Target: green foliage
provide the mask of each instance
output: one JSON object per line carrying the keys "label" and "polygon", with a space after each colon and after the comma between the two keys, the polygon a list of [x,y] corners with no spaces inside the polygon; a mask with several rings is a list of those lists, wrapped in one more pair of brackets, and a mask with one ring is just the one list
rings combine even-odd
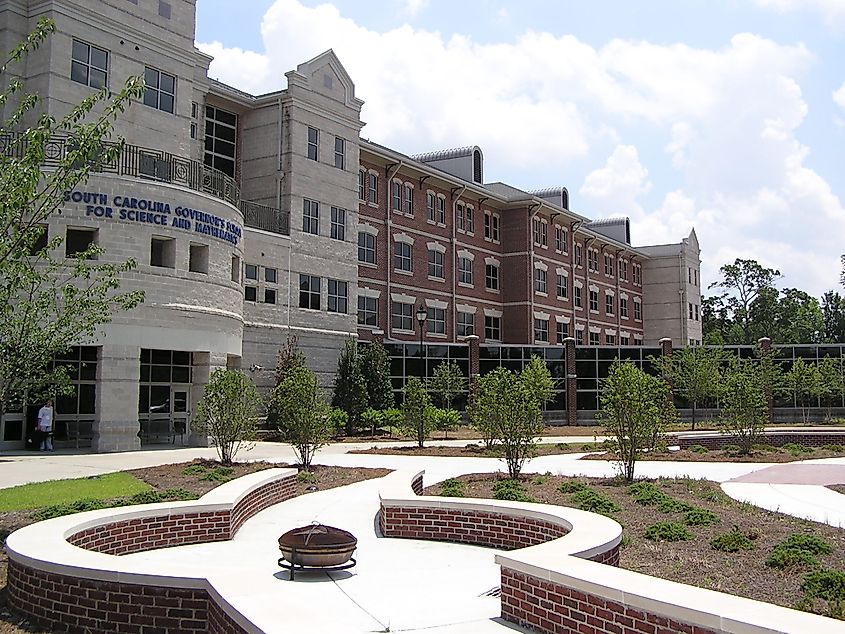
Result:
{"label": "green foliage", "polygon": [[503,479],[497,481],[493,488],[493,499],[503,500],[525,502],[535,502],[536,500],[527,494],[519,480],[515,479]]}
{"label": "green foliage", "polygon": [[302,470],[297,473],[297,482],[301,484],[316,484],[317,480],[315,474],[310,471],[306,470]]}
{"label": "green foliage", "polygon": [[416,439],[419,447],[423,447],[425,441],[430,435],[434,427],[434,421],[431,411],[431,400],[420,377],[410,376],[407,381],[403,391],[404,396],[402,409],[404,416],[403,427],[406,433]]}
{"label": "green foliage", "polygon": [[748,455],[757,440],[768,418],[765,369],[761,363],[755,363],[747,359],[733,359],[723,378],[721,401],[722,407],[722,418],[719,423],[722,431],[735,439],[741,454]]}
{"label": "green foliage", "polygon": [[822,402],[826,407],[826,413],[825,420],[829,422],[831,419],[831,410],[834,403],[839,401],[845,391],[845,383],[839,363],[825,354],[824,358],[818,365],[818,394]]}
{"label": "green foliage", "polygon": [[620,362],[617,358],[611,366],[608,377],[602,381],[602,391],[600,397],[600,409],[596,416],[597,421],[605,425],[609,434],[615,439],[618,448],[620,469],[624,478],[629,482],[633,481],[636,461],[644,451],[655,446],[667,423],[674,415],[669,389],[664,380],[648,375],[630,361]]}
{"label": "green foliage", "polygon": [[622,508],[607,496],[590,488],[585,488],[574,493],[571,498],[572,503],[579,509],[606,515],[620,512]]}
{"label": "green foliage", "polygon": [[785,540],[776,547],[783,548],[803,550],[818,555],[826,555],[831,554],[833,550],[831,545],[823,539],[811,534],[792,534]]}
{"label": "green foliage", "polygon": [[384,424],[391,428],[401,428],[404,423],[404,414],[402,410],[394,407],[382,410],[383,420]]}
{"label": "green foliage", "polygon": [[699,405],[714,401],[718,397],[721,378],[720,369],[724,353],[721,348],[690,347],[677,350],[670,355],[650,358],[664,378],[671,381],[673,390],[677,395],[692,405],[692,430],[696,427],[697,409]]}
{"label": "green foliage", "polygon": [[585,483],[578,481],[565,481],[560,485],[559,490],[562,493],[566,494],[575,493],[586,489],[588,487]]}
{"label": "green foliage", "polygon": [[368,400],[367,385],[361,366],[361,360],[356,341],[351,338],[346,340],[344,347],[339,357],[331,405],[344,410],[348,413],[347,434],[351,436],[357,429],[361,414],[367,407]]}
{"label": "green foliage", "polygon": [[278,425],[282,441],[291,445],[300,464],[305,470],[309,469],[314,455],[318,449],[328,443],[333,431],[329,407],[319,387],[317,379],[307,367],[301,366],[290,370],[279,385],[273,390],[270,396],[271,407],[277,412]]}
{"label": "green foliage", "polygon": [[521,374],[521,379],[525,385],[529,393],[535,397],[541,408],[554,398],[555,382],[551,375],[545,362],[538,355],[532,355],[530,361],[524,368]]}
{"label": "green foliage", "polygon": [[128,498],[128,503],[132,505],[158,503],[172,501],[180,501],[198,499],[197,495],[182,488],[174,488],[161,491],[150,490],[136,494]]}
{"label": "green foliage", "polygon": [[439,431],[443,431],[447,437],[448,431],[453,430],[460,424],[461,416],[457,410],[451,409],[440,409],[434,408],[438,410],[433,414],[435,418],[434,423],[434,427]]}
{"label": "green foliage", "polygon": [[197,407],[193,421],[193,427],[196,432],[208,435],[216,449],[221,462],[225,465],[231,465],[240,449],[252,447],[258,424],[257,411],[261,400],[255,387],[251,380],[239,371],[219,368],[213,371],[208,383],[204,387],[203,397]]}
{"label": "green foliage", "polygon": [[495,443],[497,431],[495,422],[490,416],[488,411],[492,404],[493,394],[491,393],[492,383],[479,379],[471,385],[466,412],[471,427],[480,433],[485,449],[490,451]]}
{"label": "green foliage", "polygon": [[807,363],[800,357],[795,359],[790,370],[784,374],[784,391],[793,398],[800,408],[803,422],[807,423],[809,419],[809,409],[812,402],[821,395],[822,388],[821,383],[821,377],[818,367],[813,363]]}
{"label": "green foliage", "polygon": [[687,449],[692,452],[700,454],[704,454],[709,452],[708,448],[702,445],[698,444],[694,444]]}
{"label": "green foliage", "polygon": [[834,570],[825,569],[812,572],[806,575],[802,581],[801,588],[809,598],[816,598],[825,600],[829,602],[840,602],[845,600],[845,572]]}
{"label": "green foliage", "polygon": [[740,530],[738,526],[734,526],[730,531],[717,536],[710,541],[711,547],[722,552],[738,552],[742,550],[750,550],[755,548],[753,540]]}
{"label": "green foliage", "polygon": [[836,444],[826,444],[821,447],[822,450],[831,452],[836,453],[841,453],[845,452],[845,446]]}
{"label": "green foliage", "polygon": [[660,541],[673,542],[691,540],[694,536],[683,524],[672,522],[658,522],[648,527],[644,533],[644,537],[652,541]]}
{"label": "green foliage", "polygon": [[[4,147],[0,157],[0,352],[0,418],[8,404],[73,392],[65,369],[52,362],[72,346],[95,341],[102,326],[110,322],[114,313],[137,307],[144,299],[143,291],[120,292],[120,279],[137,265],[133,259],[120,262],[95,244],[73,257],[64,257],[63,237],[51,238],[45,248],[36,248],[46,225],[64,203],[64,193],[84,186],[90,174],[99,171],[104,164],[117,164],[124,146],[123,140],[113,137],[114,123],[129,106],[144,94],[143,79],[132,76],[112,93],[106,88],[88,93],[78,104],[70,104],[67,114],[57,117],[55,108],[48,114],[38,92],[29,92],[20,77],[28,55],[37,49],[57,30],[54,21],[42,17],[26,40],[16,46],[0,69],[0,103],[6,109],[0,127],[4,135]],[[51,159],[50,170],[43,168],[47,156]],[[54,150],[62,141],[65,152]]]}
{"label": "green foliage", "polygon": [[638,482],[628,487],[629,492],[636,503],[646,506],[657,506],[660,511],[666,513],[675,513],[688,512],[696,508],[686,502],[675,500],[654,484],[650,482]]}
{"label": "green foliage", "polygon": [[202,475],[209,471],[207,467],[201,464],[193,464],[186,467],[182,470],[182,475]]}
{"label": "green foliage", "polygon": [[727,444],[722,446],[722,451],[727,454],[740,454],[741,450],[740,446],[735,444]]}
{"label": "green foliage", "polygon": [[382,410],[394,407],[394,396],[390,376],[390,360],[386,349],[380,341],[374,339],[360,350],[360,367],[366,384],[367,404],[370,408]]}
{"label": "green foliage", "polygon": [[772,292],[776,303],[778,293],[774,286],[775,280],[780,277],[780,271],[763,267],[756,261],[737,258],[733,264],[726,264],[720,268],[722,279],[710,285],[710,289],[721,289],[723,293],[707,299],[702,306],[702,323],[705,339],[712,341],[716,339],[725,344],[753,344],[761,336],[771,336],[770,331],[774,315],[760,313],[766,312],[763,308],[772,305]]}
{"label": "green foliage", "polygon": [[697,508],[692,508],[685,513],[684,519],[684,523],[689,526],[708,526],[719,522],[720,520],[717,514],[707,509]]}
{"label": "green foliage", "polygon": [[225,482],[231,479],[234,473],[234,469],[230,467],[216,467],[207,471],[199,478],[204,481],[221,482]]}
{"label": "green foliage", "polygon": [[781,450],[789,453],[795,456],[805,453],[810,453],[815,450],[802,444],[794,443],[784,443],[780,448]]}
{"label": "green foliage", "polygon": [[384,420],[384,416],[382,411],[376,409],[368,408],[361,413],[361,421],[363,426],[370,431],[371,435],[375,435],[377,429],[380,428]]}
{"label": "green foliage", "polygon": [[464,497],[465,495],[464,485],[462,481],[454,478],[450,478],[441,482],[441,486],[440,495],[446,497]]}
{"label": "green foliage", "polygon": [[466,384],[466,379],[459,365],[453,361],[444,361],[437,365],[434,369],[429,386],[441,405],[448,410],[451,409],[454,398],[464,391]]}
{"label": "green foliage", "polygon": [[829,555],[832,551],[832,547],[828,542],[816,536],[809,534],[793,534],[775,546],[765,563],[768,566],[780,569],[785,569],[801,565],[809,567],[819,566],[818,555]]}
{"label": "green foliage", "polygon": [[76,513],[107,508],[111,506],[107,501],[98,499],[88,498],[84,498],[73,502],[49,506],[35,511],[31,516],[32,520],[40,521],[44,520]]}
{"label": "green foliage", "polygon": [[[289,335],[286,340],[284,345],[278,350],[276,367],[274,371],[275,386],[278,386],[284,379],[287,373],[292,369],[306,366],[306,360],[304,355],[298,348],[298,338],[294,335]],[[275,424],[277,421],[273,420],[269,421]]]}
{"label": "green foliage", "polygon": [[121,497],[108,500],[89,498],[84,498],[71,502],[49,506],[36,511],[30,516],[34,520],[39,521],[81,512],[131,505],[147,504],[171,501],[188,500],[196,499],[198,496],[184,489],[178,488],[161,491],[149,490],[140,492],[128,497]]}
{"label": "green foliage", "polygon": [[331,408],[329,415],[329,424],[332,436],[337,436],[344,432],[348,424],[349,416],[345,410],[338,408]]}

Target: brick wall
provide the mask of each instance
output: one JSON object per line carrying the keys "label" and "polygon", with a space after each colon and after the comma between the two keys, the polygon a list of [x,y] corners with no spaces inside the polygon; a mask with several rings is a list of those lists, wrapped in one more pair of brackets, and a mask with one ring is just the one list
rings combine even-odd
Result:
{"label": "brick wall", "polygon": [[[820,447],[826,445],[845,445],[845,433],[825,432],[818,433],[806,432],[779,432],[775,433],[764,433],[759,436],[758,444],[766,444],[778,447],[788,443],[792,443],[815,447]],[[670,438],[669,444],[677,444],[682,450],[694,445],[700,445],[712,450],[717,450],[729,445],[737,445],[736,439],[730,436],[714,435],[710,436],[679,436],[673,442]]]}
{"label": "brick wall", "polygon": [[582,634],[716,634],[713,630],[681,622],[659,615],[630,608],[620,603],[606,600],[599,596],[579,591],[502,567],[501,596],[502,616],[505,620],[543,632],[563,634],[575,633]]}
{"label": "brick wall", "polygon": [[[38,570],[10,558],[7,583],[10,607],[54,631],[83,633],[91,631],[139,634],[209,632],[213,634],[245,631],[217,606],[205,590],[162,587],[123,583],[113,580],[97,580]],[[107,523],[72,534],[67,540],[73,545],[106,554],[119,555],[172,546],[231,539],[246,520],[267,507],[295,496],[296,475],[291,475],[267,483],[246,493],[228,510],[191,512],[187,504],[183,513],[170,514],[166,507],[157,515]]]}

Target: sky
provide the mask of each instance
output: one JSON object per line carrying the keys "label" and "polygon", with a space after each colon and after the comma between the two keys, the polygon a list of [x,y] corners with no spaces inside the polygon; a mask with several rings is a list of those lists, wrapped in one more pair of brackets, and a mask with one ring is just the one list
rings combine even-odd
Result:
{"label": "sky", "polygon": [[351,76],[364,106],[362,136],[406,154],[477,144],[484,153],[485,182],[502,181],[525,190],[564,185],[570,192],[570,209],[589,218],[630,217],[633,245],[679,242],[694,227],[700,242],[704,285],[719,280],[719,267],[743,257],[780,271],[779,288],[800,288],[816,296],[839,287],[840,260],[845,244],[845,0],[445,0],[333,0],[198,0],[196,42],[199,49],[214,56],[208,75],[254,95],[286,88],[285,72],[331,47]]}

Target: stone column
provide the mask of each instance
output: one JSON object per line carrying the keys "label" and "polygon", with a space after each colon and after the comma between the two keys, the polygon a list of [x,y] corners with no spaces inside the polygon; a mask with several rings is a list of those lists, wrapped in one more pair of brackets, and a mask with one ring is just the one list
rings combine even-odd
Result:
{"label": "stone column", "polygon": [[[208,383],[211,373],[218,368],[226,369],[228,365],[228,356],[224,353],[193,352],[193,359],[191,397],[191,421],[204,392],[204,386]],[[187,442],[189,446],[200,447],[209,447],[209,440],[206,435],[195,433],[191,425]]]}
{"label": "stone column", "polygon": [[567,424],[571,426],[577,425],[577,382],[576,359],[575,351],[576,349],[574,337],[567,337],[562,341],[565,349],[566,371],[566,390]]}
{"label": "stone column", "polygon": [[[774,402],[772,389],[772,385],[766,385],[766,391],[768,424],[772,424],[774,421]],[[771,339],[767,337],[763,337],[758,340],[759,353],[761,360],[766,357],[772,354],[771,343]]]}
{"label": "stone column", "polygon": [[140,348],[132,346],[102,345],[97,367],[96,416],[93,428],[92,450],[99,453],[138,450],[140,446],[138,413],[140,369]]}

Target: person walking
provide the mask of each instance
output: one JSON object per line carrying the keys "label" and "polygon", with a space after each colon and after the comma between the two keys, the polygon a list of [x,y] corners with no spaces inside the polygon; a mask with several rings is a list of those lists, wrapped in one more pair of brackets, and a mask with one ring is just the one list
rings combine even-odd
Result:
{"label": "person walking", "polygon": [[38,411],[38,428],[42,435],[42,439],[40,447],[40,451],[54,451],[53,444],[52,428],[53,424],[53,416],[54,412],[52,399],[48,399],[43,407]]}

